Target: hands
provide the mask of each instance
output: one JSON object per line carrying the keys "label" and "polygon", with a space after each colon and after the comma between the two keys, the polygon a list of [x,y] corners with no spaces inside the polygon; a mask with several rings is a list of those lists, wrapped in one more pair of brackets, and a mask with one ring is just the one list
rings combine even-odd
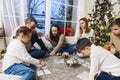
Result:
{"label": "hands", "polygon": [[41,63],[42,67],[46,66],[46,62],[40,60],[40,65]]}
{"label": "hands", "polygon": [[77,41],[81,38],[79,37],[75,38],[77,39]]}
{"label": "hands", "polygon": [[98,73],[94,76],[94,80],[96,80],[98,76]]}
{"label": "hands", "polygon": [[50,41],[50,38],[47,34],[45,37],[46,40]]}
{"label": "hands", "polygon": [[116,54],[116,52],[117,52],[115,47],[113,46],[110,47],[110,51],[112,54]]}
{"label": "hands", "polygon": [[40,36],[41,38],[42,34],[41,32],[37,32],[39,38]]}
{"label": "hands", "polygon": [[55,52],[53,50],[50,54],[50,56],[54,56],[55,54]]}

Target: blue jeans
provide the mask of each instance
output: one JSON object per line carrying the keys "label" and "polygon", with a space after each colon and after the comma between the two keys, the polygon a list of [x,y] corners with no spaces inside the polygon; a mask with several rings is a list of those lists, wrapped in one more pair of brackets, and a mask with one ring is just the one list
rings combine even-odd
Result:
{"label": "blue jeans", "polygon": [[64,46],[60,48],[58,52],[69,52],[71,54],[76,51],[76,44],[71,44]]}
{"label": "blue jeans", "polygon": [[120,80],[120,75],[119,77],[115,76],[113,76],[105,72],[101,72],[99,76],[98,76],[96,80]]}
{"label": "blue jeans", "polygon": [[46,55],[46,51],[41,49],[42,50],[32,49],[27,52],[34,58],[39,59],[45,56]]}
{"label": "blue jeans", "polygon": [[[22,64],[15,64],[11,66],[3,72],[6,74],[18,75],[22,76],[22,80],[34,80],[35,79],[36,71],[34,69],[36,68],[32,69],[30,66],[30,68]],[[32,67],[33,67],[33,66],[32,65]]]}

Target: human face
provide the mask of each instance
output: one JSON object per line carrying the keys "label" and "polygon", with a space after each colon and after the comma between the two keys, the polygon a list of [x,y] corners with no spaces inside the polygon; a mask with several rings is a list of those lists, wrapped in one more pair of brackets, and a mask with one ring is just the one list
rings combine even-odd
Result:
{"label": "human face", "polygon": [[33,31],[34,30],[36,26],[35,22],[29,22],[31,23],[27,23],[26,26]]}
{"label": "human face", "polygon": [[81,29],[85,28],[86,24],[85,21],[81,20],[80,19],[80,23],[79,23],[81,28],[83,28]]}
{"label": "human face", "polygon": [[31,33],[29,33],[26,35],[25,35],[22,33],[20,33],[20,38],[22,41],[22,42],[26,43],[30,40],[31,36]]}
{"label": "human face", "polygon": [[58,33],[58,29],[57,28],[53,26],[52,28],[52,32],[53,36],[56,36]]}
{"label": "human face", "polygon": [[120,35],[120,27],[117,25],[113,25],[112,27],[112,31],[114,35]]}
{"label": "human face", "polygon": [[90,47],[88,46],[86,46],[84,50],[81,50],[81,53],[86,56],[90,56]]}

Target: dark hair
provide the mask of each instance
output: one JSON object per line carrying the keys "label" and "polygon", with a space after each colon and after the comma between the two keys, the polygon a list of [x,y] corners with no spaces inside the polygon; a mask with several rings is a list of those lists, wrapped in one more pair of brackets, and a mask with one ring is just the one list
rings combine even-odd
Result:
{"label": "dark hair", "polygon": [[[89,29],[88,22],[89,22],[87,18],[84,17],[79,20],[79,21],[83,20],[85,23],[86,24],[85,29],[85,33],[89,33],[90,31],[90,27]],[[83,32],[82,28],[80,26],[80,34],[84,33]]]}
{"label": "dark hair", "polygon": [[112,27],[114,25],[118,25],[120,28],[120,18],[118,18],[114,20],[112,24]]}
{"label": "dark hair", "polygon": [[20,27],[16,32],[16,37],[19,36],[20,33],[24,33],[22,34],[27,35],[32,32],[31,31],[31,30],[25,26],[20,26]]}
{"label": "dark hair", "polygon": [[[53,40],[58,43],[59,39],[59,38],[61,34],[59,27],[57,24],[53,24],[50,29],[50,39]],[[52,31],[52,27],[56,27],[58,31],[58,34],[55,36],[53,36]]]}
{"label": "dark hair", "polygon": [[25,24],[32,22],[36,22],[34,23],[37,24],[37,22],[35,18],[33,17],[29,17],[25,20]]}
{"label": "dark hair", "polygon": [[81,52],[81,50],[84,50],[86,46],[91,46],[92,44],[88,38],[82,38],[78,40],[76,46],[78,52]]}

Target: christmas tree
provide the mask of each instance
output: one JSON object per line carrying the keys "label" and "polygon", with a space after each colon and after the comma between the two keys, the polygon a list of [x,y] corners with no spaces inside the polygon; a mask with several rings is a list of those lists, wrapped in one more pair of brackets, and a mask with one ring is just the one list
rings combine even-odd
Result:
{"label": "christmas tree", "polygon": [[111,24],[114,19],[113,11],[112,13],[113,7],[115,5],[111,4],[110,0],[96,0],[95,3],[95,5],[93,9],[91,14],[89,14],[90,20],[89,19],[90,23],[90,26],[94,29],[95,33],[95,38],[96,42],[95,40],[96,45],[101,45],[102,46],[106,44],[110,39]]}

